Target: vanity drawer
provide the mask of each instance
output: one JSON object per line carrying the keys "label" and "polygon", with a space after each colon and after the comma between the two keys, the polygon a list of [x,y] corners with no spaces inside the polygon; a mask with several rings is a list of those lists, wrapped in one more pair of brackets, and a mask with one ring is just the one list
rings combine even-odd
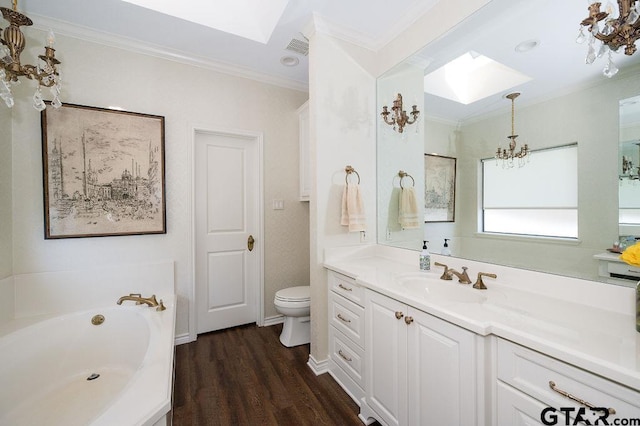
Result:
{"label": "vanity drawer", "polygon": [[331,290],[344,297],[361,306],[363,306],[364,300],[364,288],[356,284],[354,279],[331,271],[328,278]]}
{"label": "vanity drawer", "polygon": [[[498,379],[551,407],[558,409],[565,407],[579,408],[585,406],[560,392],[566,392],[575,398],[589,403],[596,407],[605,407],[616,411],[608,416],[608,421],[611,425],[615,418],[625,419],[640,418],[640,392],[636,391],[555,359],[505,340],[499,338],[497,356],[497,372]],[[584,418],[594,422],[602,413],[585,408]],[[577,410],[567,411],[572,418],[578,414]]]}
{"label": "vanity drawer", "polygon": [[629,265],[625,263],[615,262],[608,262],[607,267],[608,272],[609,276],[616,277],[630,277],[627,279],[636,279],[640,280],[640,268]]}
{"label": "vanity drawer", "polygon": [[353,342],[333,327],[329,334],[329,344],[330,356],[333,362],[353,380],[356,384],[362,388],[364,384],[363,374],[364,370],[364,351]]}
{"label": "vanity drawer", "polygon": [[329,312],[330,324],[332,325],[359,346],[364,348],[364,308],[361,307],[332,292],[330,293]]}

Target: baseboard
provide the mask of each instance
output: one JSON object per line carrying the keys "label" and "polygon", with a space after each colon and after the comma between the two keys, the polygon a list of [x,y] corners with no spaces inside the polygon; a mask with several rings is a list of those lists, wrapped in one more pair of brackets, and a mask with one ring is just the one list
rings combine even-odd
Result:
{"label": "baseboard", "polygon": [[327,359],[321,361],[317,361],[312,355],[309,355],[309,360],[307,364],[312,371],[313,371],[316,376],[329,372],[329,360]]}
{"label": "baseboard", "polygon": [[268,317],[264,319],[263,326],[270,326],[283,323],[284,321],[284,316],[282,315],[275,315],[277,316]]}
{"label": "baseboard", "polygon": [[176,346],[179,345],[189,343],[192,341],[195,341],[195,339],[192,340],[189,333],[183,333],[183,334],[176,336],[175,337],[174,341]]}

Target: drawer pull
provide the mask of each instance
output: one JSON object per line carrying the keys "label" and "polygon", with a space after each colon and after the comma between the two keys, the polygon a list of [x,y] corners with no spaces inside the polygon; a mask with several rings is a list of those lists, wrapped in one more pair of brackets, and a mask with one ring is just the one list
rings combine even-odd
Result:
{"label": "drawer pull", "polygon": [[344,355],[341,349],[338,352],[338,353],[342,358],[348,362],[352,362],[352,358],[348,357]]}
{"label": "drawer pull", "polygon": [[350,323],[351,321],[352,320],[346,319],[339,313],[338,315],[337,313],[337,318],[346,323]]}
{"label": "drawer pull", "polygon": [[408,316],[406,317],[405,318],[405,322],[408,326],[409,325],[415,320],[412,317]]}
{"label": "drawer pull", "polygon": [[351,291],[354,289],[346,287],[341,283],[337,286],[340,288],[346,291]]}
{"label": "drawer pull", "polygon": [[573,395],[567,392],[556,387],[555,382],[549,380],[549,387],[554,391],[565,397],[591,409],[600,410],[598,409],[607,410],[609,414],[613,415],[617,412],[612,408],[604,408],[596,407],[592,404]]}
{"label": "drawer pull", "polygon": [[396,311],[395,314],[396,319],[398,319],[398,320],[402,318],[403,318],[404,314],[402,312],[398,311]]}

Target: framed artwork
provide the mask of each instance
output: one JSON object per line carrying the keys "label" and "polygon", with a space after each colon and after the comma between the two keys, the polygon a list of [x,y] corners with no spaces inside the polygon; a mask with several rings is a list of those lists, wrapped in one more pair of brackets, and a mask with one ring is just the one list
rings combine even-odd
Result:
{"label": "framed artwork", "polygon": [[41,112],[45,232],[45,239],[154,234],[165,234],[166,229],[164,142],[164,117],[139,113],[70,104],[64,104],[59,109],[47,108]]}
{"label": "framed artwork", "polygon": [[429,154],[425,154],[425,205],[424,222],[455,222],[455,199],[456,177],[456,158]]}

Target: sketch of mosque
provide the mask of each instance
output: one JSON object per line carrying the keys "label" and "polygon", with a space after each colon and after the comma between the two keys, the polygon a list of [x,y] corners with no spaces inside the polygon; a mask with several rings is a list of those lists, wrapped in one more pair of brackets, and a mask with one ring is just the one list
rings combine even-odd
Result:
{"label": "sketch of mosque", "polygon": [[124,168],[119,178],[115,178],[108,182],[99,182],[99,175],[92,165],[92,160],[87,158],[85,134],[82,134],[82,192],[76,190],[70,194],[66,191],[62,145],[56,138],[54,141],[53,146],[49,159],[49,195],[53,202],[72,201],[104,201],[111,200],[148,201],[151,205],[161,201],[157,195],[161,190],[159,163],[160,147],[152,147],[149,143],[149,166],[144,177],[140,166],[135,159],[131,158],[131,169]]}

